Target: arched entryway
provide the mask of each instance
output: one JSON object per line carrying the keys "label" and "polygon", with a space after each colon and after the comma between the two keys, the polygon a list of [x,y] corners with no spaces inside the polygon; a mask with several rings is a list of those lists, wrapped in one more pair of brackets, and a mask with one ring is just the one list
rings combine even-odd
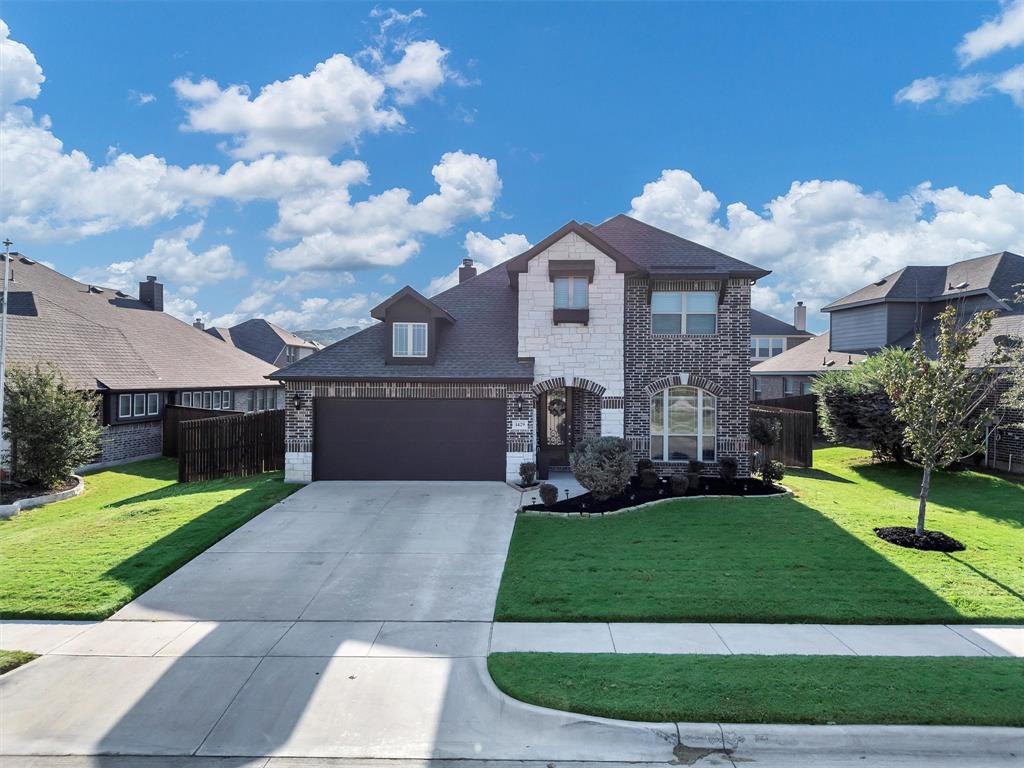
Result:
{"label": "arched entryway", "polygon": [[569,468],[569,455],[578,441],[600,434],[600,403],[605,387],[593,381],[578,377],[556,377],[536,383],[532,389],[537,398],[537,456],[538,472],[541,479],[546,479],[549,471]]}

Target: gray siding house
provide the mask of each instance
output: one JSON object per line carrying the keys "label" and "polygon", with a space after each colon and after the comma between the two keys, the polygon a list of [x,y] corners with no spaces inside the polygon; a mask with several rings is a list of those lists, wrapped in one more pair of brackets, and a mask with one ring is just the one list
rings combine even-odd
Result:
{"label": "gray siding house", "polygon": [[721,457],[736,458],[742,475],[748,472],[750,288],[769,272],[620,214],[595,227],[572,221],[520,255],[479,275],[468,259],[462,266],[459,285],[428,299],[407,286],[370,312],[379,322],[273,374],[286,385],[286,478],[299,483],[317,479],[515,479],[521,462],[536,461],[541,471],[568,466],[569,452],[580,439],[602,435],[623,436],[637,457],[650,457],[662,472],[674,471],[696,458],[714,472]]}

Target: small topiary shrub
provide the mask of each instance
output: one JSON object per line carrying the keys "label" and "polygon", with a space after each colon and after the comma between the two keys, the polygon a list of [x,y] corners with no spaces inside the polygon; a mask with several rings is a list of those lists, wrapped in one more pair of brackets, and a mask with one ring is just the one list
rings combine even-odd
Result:
{"label": "small topiary shrub", "polygon": [[651,459],[647,458],[642,458],[636,461],[636,469],[638,476],[646,469],[654,469],[654,463]]}
{"label": "small topiary shrub", "polygon": [[627,444],[622,438],[612,437],[599,437],[584,440],[577,444],[572,454],[571,462],[575,478],[582,486],[590,491],[596,500],[605,500],[621,493],[628,483],[635,467],[634,458]]}
{"label": "small topiary shrub", "polygon": [[640,484],[643,489],[649,490],[653,490],[657,488],[659,484],[659,477],[656,471],[652,468],[646,468],[639,471]]}
{"label": "small topiary shrub", "polygon": [[523,486],[531,486],[535,483],[537,466],[532,462],[522,462],[519,467],[519,474]]}
{"label": "small topiary shrub", "polygon": [[670,478],[670,485],[673,496],[682,496],[686,494],[689,488],[690,482],[688,477],[686,474],[678,473],[672,475]]}
{"label": "small topiary shrub", "polygon": [[724,457],[719,462],[719,477],[726,483],[731,483],[735,481],[738,471],[738,464],[735,458],[729,457]]}
{"label": "small topiary shrub", "polygon": [[558,499],[558,488],[550,483],[542,483],[539,488],[539,493],[541,500],[544,505],[549,507],[555,504]]}
{"label": "small topiary shrub", "polygon": [[704,462],[697,460],[691,460],[689,463],[689,469],[688,476],[689,486],[697,490],[699,490],[701,486],[701,473],[704,466]]}
{"label": "small topiary shrub", "polygon": [[765,461],[762,465],[759,471],[762,479],[766,484],[772,485],[782,480],[785,475],[785,465],[779,461]]}

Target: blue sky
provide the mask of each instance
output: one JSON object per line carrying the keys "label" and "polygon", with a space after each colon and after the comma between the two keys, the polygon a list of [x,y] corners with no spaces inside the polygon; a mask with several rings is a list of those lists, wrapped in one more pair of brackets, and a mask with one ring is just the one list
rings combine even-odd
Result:
{"label": "blue sky", "polygon": [[939,263],[1004,249],[1024,251],[1024,3],[423,4],[407,5],[227,3],[101,4],[4,3],[6,83],[3,170],[0,221],[17,249],[84,279],[130,287],[146,272],[165,278],[176,314],[227,323],[262,314],[293,328],[366,322],[368,308],[402,284],[438,290],[466,252],[486,264],[498,262],[571,219],[597,222],[622,211],[775,271],[755,292],[756,305],[785,317],[797,297],[816,307],[906,263]]}

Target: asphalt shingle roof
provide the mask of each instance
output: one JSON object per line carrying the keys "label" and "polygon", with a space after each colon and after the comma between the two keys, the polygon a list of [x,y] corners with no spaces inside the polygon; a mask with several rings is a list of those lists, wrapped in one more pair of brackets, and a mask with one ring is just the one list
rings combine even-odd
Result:
{"label": "asphalt shingle roof", "polygon": [[451,314],[456,322],[434,324],[439,331],[436,359],[432,364],[394,366],[384,364],[387,340],[384,323],[379,323],[333,344],[278,371],[274,378],[291,379],[477,379],[481,380],[510,379],[533,380],[533,365],[518,359],[517,293],[510,285],[506,269],[503,263],[432,298],[433,302]]}
{"label": "asphalt shingle roof", "polygon": [[766,336],[770,335],[781,336],[813,336],[811,332],[798,330],[794,325],[785,322],[775,317],[751,308],[750,313],[750,331],[753,336]]}
{"label": "asphalt shingle roof", "polygon": [[864,359],[865,355],[829,351],[830,335],[826,333],[813,337],[795,347],[752,367],[751,371],[752,375],[808,375],[831,370],[841,370]]}
{"label": "asphalt shingle roof", "polygon": [[[937,301],[967,293],[990,290],[999,298],[1004,300],[1012,298],[1015,292],[1014,285],[1024,282],[1024,257],[1005,251],[943,266],[908,266],[827,305],[821,311],[829,311],[852,305],[889,300]],[[964,283],[968,284],[962,289],[950,288]]]}
{"label": "asphalt shingle roof", "polygon": [[286,345],[317,349],[315,345],[262,318],[254,318],[235,325],[229,329],[211,328],[209,332],[249,354],[255,356],[268,363],[275,363]]}
{"label": "asphalt shingle roof", "polygon": [[[418,365],[385,365],[386,340],[384,323],[372,326],[279,370],[273,377],[283,379],[514,379],[533,380],[533,363],[518,359],[518,294],[511,284],[509,264],[517,265],[517,256],[430,299],[454,318],[454,322],[436,324],[439,333],[435,362]],[[596,227],[588,227],[598,244],[649,273],[739,276],[755,279],[769,272],[620,214]],[[572,222],[565,229],[578,229],[583,226]]]}
{"label": "asphalt shingle roof", "polygon": [[123,390],[266,386],[273,367],[166,313],[153,311],[139,300],[113,289],[89,287],[37,262],[13,256],[7,354],[8,365],[56,365],[70,382],[81,388]]}

